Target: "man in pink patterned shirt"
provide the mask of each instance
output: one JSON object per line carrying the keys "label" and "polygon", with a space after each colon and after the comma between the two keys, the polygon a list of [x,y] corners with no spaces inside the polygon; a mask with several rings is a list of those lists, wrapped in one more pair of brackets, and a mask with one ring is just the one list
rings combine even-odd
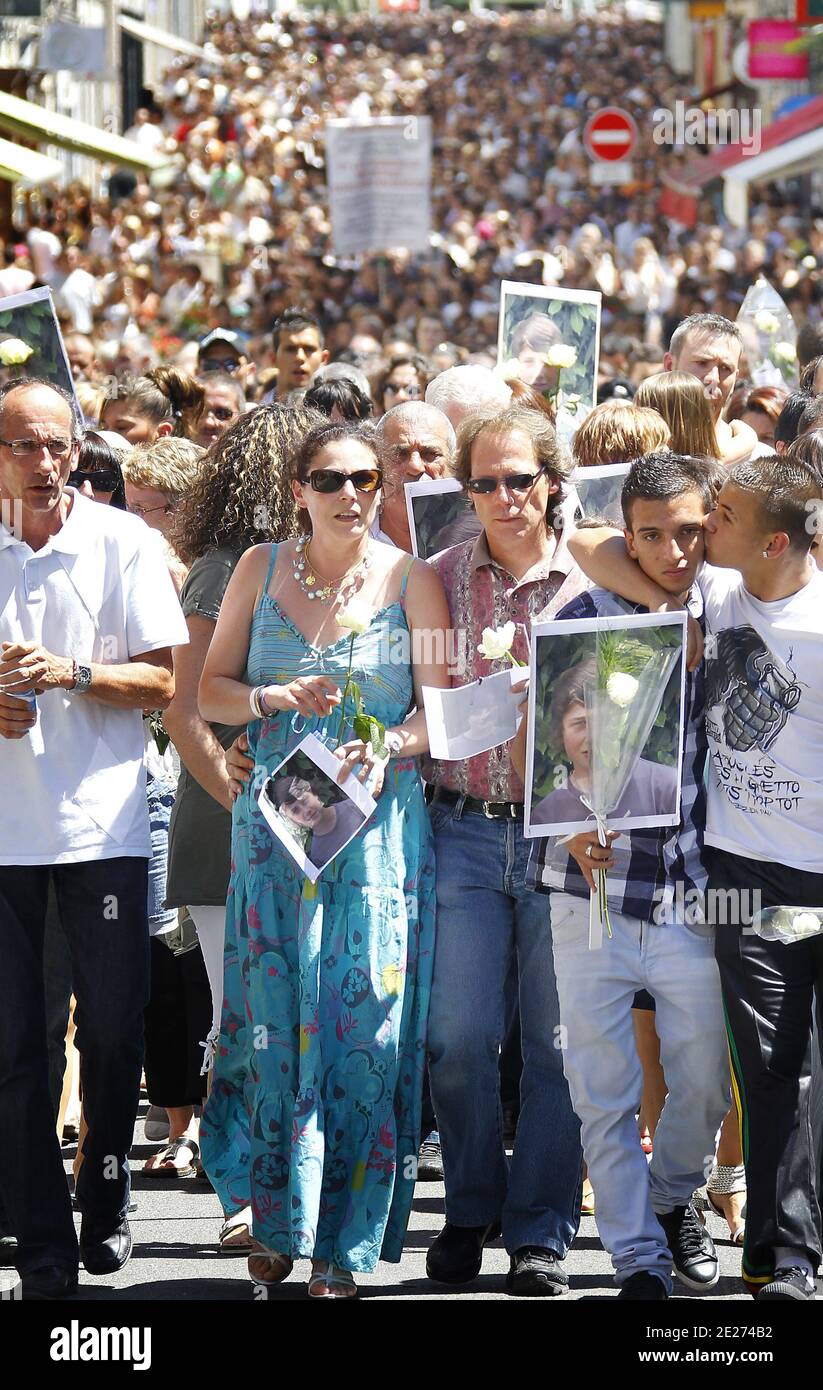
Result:
{"label": "man in pink patterned shirt", "polygon": [[[427,1253],[427,1274],[441,1283],[469,1283],[480,1271],[484,1244],[501,1233],[512,1261],[506,1287],[514,1294],[553,1295],[569,1291],[562,1262],[578,1228],[582,1162],[578,1121],[573,1112],[564,1075],[548,912],[525,885],[529,846],[523,835],[523,788],[505,745],[461,762],[430,761],[425,771],[437,852],[438,935],[429,1023],[430,1080],[442,1147],[446,1190],[446,1225]],[[531,620],[550,617],[589,585],[555,530],[569,467],[546,415],[515,405],[493,419],[476,417],[461,428],[455,471],[470,493],[483,530],[479,538],[454,547],[432,561],[444,583],[454,628],[467,659],[454,681],[464,685],[510,665],[483,659],[477,651],[484,628],[515,623],[514,657],[527,661]],[[509,1170],[502,1141],[498,1062],[505,1024],[505,987],[513,959],[517,962],[523,1060],[520,1118]]]}

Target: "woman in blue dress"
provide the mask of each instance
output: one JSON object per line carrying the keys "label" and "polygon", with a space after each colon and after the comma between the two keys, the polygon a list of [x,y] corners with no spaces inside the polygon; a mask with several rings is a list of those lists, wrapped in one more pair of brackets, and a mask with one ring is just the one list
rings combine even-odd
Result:
{"label": "woman in blue dress", "polygon": [[[353,1297],[353,1274],[401,1257],[414,1186],[434,936],[435,888],[431,835],[416,758],[428,748],[421,687],[449,685],[445,656],[450,618],[440,580],[427,565],[369,537],[383,478],[376,443],[361,426],[323,424],[308,434],[293,464],[293,489],[311,536],[297,541],[255,546],[241,557],[225,595],[200,685],[200,710],[205,719],[234,725],[252,717],[248,732],[255,773],[235,803],[226,932],[225,994],[212,1091],[202,1120],[201,1145],[206,1170],[227,1211],[251,1198],[254,1236],[262,1252],[248,1261],[252,1280],[269,1285],[288,1277],[296,1258],[312,1258],[311,1297]],[[351,735],[351,699],[346,708],[340,779],[357,775],[378,799],[376,812],[312,885],[270,832],[256,802],[261,786],[286,755],[311,730],[336,746],[349,660],[367,712],[385,724],[388,760]]]}

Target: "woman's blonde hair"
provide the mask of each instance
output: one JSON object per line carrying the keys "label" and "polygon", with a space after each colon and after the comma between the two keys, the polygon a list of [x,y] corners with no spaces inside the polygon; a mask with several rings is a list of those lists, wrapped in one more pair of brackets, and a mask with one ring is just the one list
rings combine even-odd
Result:
{"label": "woman's blonde hair", "polygon": [[610,399],[594,408],[576,431],[572,445],[572,454],[576,464],[581,467],[595,466],[628,461],[669,446],[671,438],[670,427],[657,411],[631,402]]}
{"label": "woman's blonde hair", "polygon": [[200,463],[206,451],[191,440],[170,436],[156,440],[153,444],[134,447],[124,459],[122,467],[125,481],[137,487],[152,488],[165,492],[172,498],[179,498],[192,487],[200,471]]}
{"label": "woman's blonde hair", "polygon": [[700,381],[690,374],[678,371],[666,371],[653,374],[640,384],[635,395],[635,403],[656,410],[669,425],[671,433],[671,448],[674,453],[719,458],[720,454],[716,438],[711,410]]}

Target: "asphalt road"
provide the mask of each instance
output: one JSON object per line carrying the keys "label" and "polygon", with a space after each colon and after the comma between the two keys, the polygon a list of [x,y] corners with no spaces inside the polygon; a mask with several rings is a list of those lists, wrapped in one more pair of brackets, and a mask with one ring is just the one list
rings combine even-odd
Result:
{"label": "asphalt road", "polygon": [[[92,1300],[156,1300],[161,1301],[252,1300],[245,1257],[223,1255],[216,1244],[222,1218],[218,1197],[201,1183],[182,1181],[174,1185],[150,1179],[141,1172],[146,1158],[160,1146],[145,1143],[142,1126],[143,1104],[132,1151],[133,1192],[138,1208],[130,1218],[135,1247],[128,1265],[115,1276],[94,1279],[81,1269],[77,1302]],[[442,1183],[418,1183],[403,1261],[399,1265],[381,1264],[375,1274],[359,1276],[358,1283],[365,1298],[387,1300],[483,1300],[510,1299],[503,1288],[509,1258],[499,1242],[486,1251],[481,1276],[469,1286],[453,1290],[432,1284],[425,1276],[425,1254],[444,1220],[444,1193]],[[598,1239],[595,1217],[583,1217],[577,1241],[567,1259],[571,1299],[616,1297],[609,1261]],[[712,1214],[707,1218],[720,1255],[721,1277],[710,1297],[714,1300],[750,1300],[739,1281],[740,1251],[723,1238],[726,1225]],[[310,1265],[299,1261],[289,1279],[276,1290],[276,1299],[304,1299]],[[676,1285],[676,1298],[706,1298]],[[67,1170],[75,1150],[66,1148]]]}

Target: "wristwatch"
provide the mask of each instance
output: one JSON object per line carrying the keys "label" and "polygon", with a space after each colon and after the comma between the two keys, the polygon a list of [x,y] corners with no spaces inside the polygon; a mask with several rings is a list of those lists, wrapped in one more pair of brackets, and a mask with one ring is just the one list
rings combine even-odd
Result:
{"label": "wristwatch", "polygon": [[90,667],[79,663],[75,659],[73,663],[74,684],[72,688],[73,693],[84,693],[88,691],[92,682],[92,672]]}

